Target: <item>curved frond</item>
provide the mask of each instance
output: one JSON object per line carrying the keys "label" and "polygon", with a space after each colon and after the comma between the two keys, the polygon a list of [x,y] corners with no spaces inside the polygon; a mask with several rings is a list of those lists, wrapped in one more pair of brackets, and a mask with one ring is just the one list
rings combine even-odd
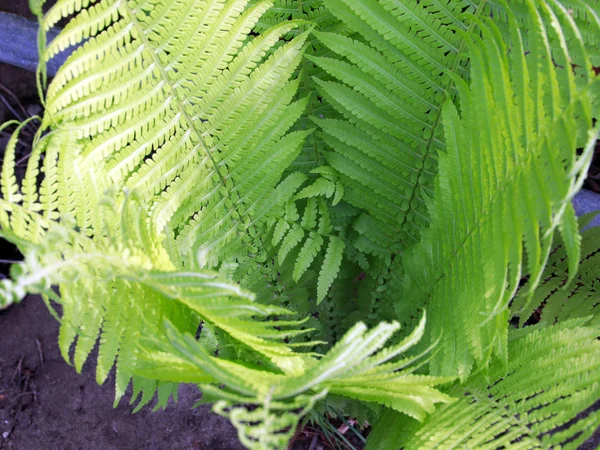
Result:
{"label": "curved frond", "polygon": [[360,218],[354,228],[372,244],[357,243],[365,252],[387,257],[416,242],[421,229],[429,222],[426,201],[433,194],[433,177],[436,171],[436,154],[444,148],[442,131],[440,126],[441,106],[453,92],[454,76],[464,77],[465,45],[461,31],[467,30],[467,22],[459,16],[462,10],[480,11],[466,2],[392,2],[384,0],[361,1],[349,0],[326,0],[326,6],[356,34],[349,36],[331,33],[316,33],[319,40],[339,57],[308,57],[332,77],[333,81],[317,80],[320,93],[344,118],[314,118],[323,131],[323,138],[334,151],[326,154],[327,162],[341,174],[346,188],[345,200],[369,214]]}
{"label": "curved frond", "polygon": [[380,416],[369,439],[367,449],[432,449],[475,448],[546,449],[550,448],[577,449],[595,432],[600,420],[600,410],[594,406],[600,396],[600,376],[598,356],[600,345],[597,339],[600,329],[584,324],[585,320],[575,320],[544,328],[527,328],[511,333],[509,348],[511,356],[507,371],[501,364],[491,368],[487,376],[482,374],[470,380],[464,385],[451,388],[447,393],[458,398],[455,403],[444,405],[421,423],[388,410]]}
{"label": "curved frond", "polygon": [[[168,380],[179,381],[209,377],[225,383],[223,390],[207,385],[200,386],[209,401],[215,401],[215,411],[230,418],[237,428],[241,441],[251,449],[281,448],[295,431],[299,419],[311,409],[315,402],[329,392],[342,396],[388,405],[395,410],[404,412],[420,419],[434,411],[436,403],[450,403],[452,398],[436,390],[435,386],[450,382],[453,378],[440,378],[412,374],[414,358],[396,359],[419,341],[424,332],[425,322],[424,316],[421,323],[406,339],[395,345],[382,349],[399,327],[398,323],[382,323],[370,331],[362,322],[357,324],[325,355],[319,359],[312,357],[302,371],[292,374],[279,374],[259,368],[250,368],[243,364],[214,357],[190,335],[184,335],[168,324],[170,347],[162,348],[159,353],[148,352],[145,357],[149,368],[166,360],[174,360],[177,370],[161,371]],[[195,367],[188,365],[186,361],[192,363]]]}
{"label": "curved frond", "polygon": [[[576,26],[565,11],[555,12],[543,1],[536,4],[528,2],[529,31],[524,37],[516,19],[511,16],[510,39],[508,43],[491,20],[471,18],[482,34],[468,37],[471,72],[470,83],[458,82],[460,108],[449,102],[444,105],[442,118],[447,151],[441,154],[434,198],[430,205],[432,224],[422,235],[422,241],[406,259],[405,299],[415,305],[428,304],[431,309],[431,341],[443,330],[440,353],[432,361],[432,373],[469,375],[474,366],[485,367],[493,355],[506,361],[506,336],[508,324],[508,306],[523,273],[530,274],[529,295],[537,287],[552,246],[554,231],[560,230],[573,271],[579,258],[578,231],[570,200],[582,185],[598,133],[591,128],[597,109],[600,80],[593,71],[580,38],[567,45],[564,36],[578,37]],[[571,54],[577,54],[586,61],[585,69],[575,73],[570,69]],[[549,44],[550,37],[561,39],[560,54]],[[581,156],[576,156],[576,150],[582,148]]]}
{"label": "curved frond", "polygon": [[[144,281],[150,276],[160,277],[154,270],[173,271],[173,267],[158,238],[151,235],[136,202],[132,198],[121,211],[113,210],[114,205],[108,197],[99,208],[106,217],[113,219],[119,214],[125,219],[113,229],[96,234],[93,240],[73,230],[71,223],[58,224],[3,200],[0,204],[12,219],[38,224],[41,233],[34,242],[29,235],[26,240],[4,226],[0,235],[16,244],[25,253],[25,261],[14,266],[12,280],[2,280],[0,291],[0,303],[19,300],[29,293],[40,293],[61,305],[61,325],[58,337],[61,354],[80,371],[99,340],[96,374],[97,383],[103,383],[116,364],[116,383],[115,402],[120,400],[131,380],[136,392],[144,391],[138,408],[152,400],[156,389],[170,387],[170,393],[175,386],[158,384],[154,380],[134,377],[132,371],[136,364],[138,339],[144,335],[164,336],[163,320],[167,317],[183,329],[192,332],[198,327],[199,319],[189,309],[161,295]],[[237,286],[213,283],[214,275],[206,273],[198,289],[206,296],[236,295],[239,290]],[[159,406],[166,406],[168,396],[159,399]],[[60,294],[56,294],[51,288],[59,285]],[[137,393],[131,400],[136,401]]]}
{"label": "curved frond", "polygon": [[[42,138],[47,155],[46,185],[70,185],[77,184],[92,199],[99,198],[107,187],[135,191],[143,201],[150,203],[150,219],[160,233],[167,227],[174,231],[182,261],[190,267],[215,267],[228,255],[227,246],[239,246],[249,230],[266,220],[263,209],[265,193],[275,187],[284,171],[299,152],[306,132],[286,134],[304,111],[305,101],[293,101],[299,83],[291,78],[300,61],[306,33],[278,46],[278,41],[299,24],[292,22],[279,24],[252,39],[247,38],[258,20],[272,4],[263,1],[248,8],[245,0],[229,2],[125,2],[105,0],[80,11],[46,50],[43,57],[47,60],[64,48],[78,46],[58,72],[48,90],[43,127],[51,127],[54,131]],[[92,212],[66,198],[69,188],[61,188],[44,196],[47,216],[73,215],[82,231],[90,233]],[[48,12],[42,25],[47,28],[61,16],[74,11],[62,0]],[[31,166],[29,179],[34,176],[36,168]],[[258,222],[255,216],[259,210],[263,216]],[[63,143],[69,139],[68,154]]]}
{"label": "curved frond", "polygon": [[[124,393],[135,365],[138,341],[144,334],[146,320],[154,324],[147,329],[157,333],[166,317],[184,331],[194,332],[201,318],[231,338],[254,343],[260,356],[290,370],[303,359],[272,347],[273,325],[259,320],[275,313],[290,314],[286,309],[259,305],[247,299],[229,301],[217,295],[199,306],[191,300],[187,307],[173,301],[172,297],[199,298],[190,292],[171,292],[194,279],[210,295],[197,269],[218,267],[225,259],[254,257],[254,248],[263,252],[262,233],[297,191],[297,185],[277,187],[285,171],[301,150],[307,131],[289,132],[305,110],[306,100],[297,98],[298,82],[296,74],[308,34],[303,32],[288,40],[288,33],[299,26],[299,22],[280,23],[251,37],[260,17],[272,6],[270,2],[184,0],[180,2],[99,0],[95,2],[59,0],[40,21],[45,32],[62,18],[70,18],[62,32],[43,50],[43,64],[65,49],[73,50],[48,87],[45,116],[23,180],[19,183],[11,170],[14,163],[10,147],[3,167],[1,221],[3,232],[13,237],[24,250],[34,244],[36,267],[46,267],[48,261],[87,261],[83,248],[98,256],[98,263],[127,252],[117,269],[98,272],[93,260],[67,269],[73,280],[60,270],[43,285],[34,284],[32,291],[57,282],[63,311],[60,345],[66,359],[71,345],[75,341],[74,365],[80,369],[100,336],[97,378],[101,383],[117,361],[117,399]],[[142,394],[142,404],[152,399],[156,382],[133,378],[134,392]],[[28,291],[23,286],[6,282],[3,289],[7,298]],[[53,230],[62,222],[70,237],[62,243]],[[136,323],[125,335],[122,323]]]}
{"label": "curved frond", "polygon": [[[536,290],[530,303],[527,295],[528,287],[526,283],[523,287],[523,292],[519,292],[511,305],[511,311],[517,312],[522,311],[519,315],[523,324],[533,314],[543,325],[552,325],[556,323],[575,318],[592,317],[590,324],[597,324],[600,319],[600,252],[598,244],[600,240],[600,228],[593,227],[583,232],[582,239],[581,257],[577,274],[571,278],[569,269],[564,264],[567,256],[564,244],[554,250],[549,259],[548,264],[541,278],[540,285]],[[529,302],[529,307],[525,310],[522,306]]]}

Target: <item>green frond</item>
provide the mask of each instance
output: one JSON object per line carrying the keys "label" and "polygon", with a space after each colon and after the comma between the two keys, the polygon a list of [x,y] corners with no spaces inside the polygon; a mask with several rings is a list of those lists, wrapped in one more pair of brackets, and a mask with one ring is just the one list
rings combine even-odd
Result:
{"label": "green frond", "polygon": [[318,284],[317,303],[323,300],[336,277],[340,269],[342,261],[344,248],[345,246],[343,241],[338,237],[332,236],[329,241],[322,270],[319,275]]}
{"label": "green frond", "polygon": [[[99,338],[96,378],[100,384],[104,382],[113,366],[117,367],[117,401],[123,394],[136,368],[140,342],[165,339],[163,321],[168,318],[180,331],[195,332],[201,320],[222,331],[242,345],[271,360],[275,367],[286,373],[296,373],[304,368],[308,354],[295,354],[282,340],[309,331],[300,328],[304,321],[265,321],[268,316],[294,314],[284,308],[260,304],[254,301],[254,296],[236,285],[223,281],[215,273],[177,271],[162,249],[160,240],[148,233],[146,222],[142,221],[138,228],[130,228],[137,219],[145,217],[144,211],[138,210],[135,215],[122,211],[123,225],[115,229],[116,235],[96,236],[92,240],[64,226],[52,223],[38,244],[28,244],[10,232],[4,232],[3,236],[27,250],[27,260],[14,273],[13,280],[1,280],[2,305],[18,301],[28,293],[50,293],[52,284],[60,286],[60,298],[53,296],[63,308],[58,347],[68,362],[71,347],[75,342],[73,362],[77,370],[81,369]],[[142,393],[141,406],[151,400],[158,385],[149,378],[137,379],[133,377],[134,389],[138,384]]]}
{"label": "green frond", "polygon": [[[297,30],[291,30],[286,37],[290,38],[296,35],[300,30],[313,27],[322,31],[335,31],[343,32],[344,27],[325,7],[322,0],[275,0],[273,5],[261,18],[254,29],[260,33],[277,24],[285,23],[291,20],[302,21],[305,25]],[[313,115],[317,116],[328,115],[332,108],[315,93],[313,77],[318,76],[323,76],[323,71],[306,59],[302,59],[299,70],[300,85],[298,95],[308,99],[307,111],[309,115],[301,117],[294,129],[302,130],[311,129],[313,125],[309,117]],[[327,149],[326,144],[313,133],[310,133],[305,141],[301,152],[291,165],[290,170],[306,173],[318,167],[323,164],[322,153]],[[306,54],[317,55],[324,55],[330,53],[312,35],[307,42]]]}
{"label": "green frond", "polygon": [[[435,409],[435,404],[452,402],[452,398],[434,388],[453,379],[413,375],[412,360],[393,360],[417,343],[424,333],[425,317],[412,334],[397,345],[382,349],[399,327],[398,323],[382,323],[369,331],[363,323],[357,324],[325,355],[319,359],[311,356],[306,358],[306,365],[297,373],[275,373],[267,370],[250,368],[243,364],[214,357],[190,335],[184,335],[168,323],[167,330],[171,344],[170,348],[162,347],[157,353],[149,351],[144,355],[147,367],[153,367],[165,361],[174,361],[174,369],[158,369],[158,373],[173,381],[180,381],[211,377],[224,383],[223,390],[209,385],[200,385],[208,401],[215,402],[215,411],[230,418],[238,430],[240,439],[250,448],[278,448],[292,436],[299,420],[305,414],[328,392],[343,396],[386,405],[420,419]],[[152,372],[142,368],[143,374]],[[196,367],[188,366],[189,361]]]}
{"label": "green frond", "polygon": [[[40,25],[39,91],[46,90],[45,64],[65,51],[69,55],[41,98],[46,109],[23,177],[15,167],[18,136],[33,118],[17,126],[6,148],[0,179],[0,235],[17,245],[25,257],[0,284],[0,309],[39,292],[60,322],[59,349],[79,372],[97,347],[96,378],[102,384],[115,369],[117,403],[131,384],[136,411],[156,398],[156,408],[164,407],[182,382],[197,384],[216,412],[230,419],[248,448],[285,448],[306,414],[354,415],[370,422],[382,410],[369,444],[377,448],[575,448],[589,438],[600,417],[592,406],[598,399],[597,230],[589,230],[582,242],[571,200],[582,184],[598,137],[600,18],[598,0],[431,0],[415,2],[384,0],[59,0],[46,13],[32,0]],[[541,311],[538,325],[509,330],[511,314],[524,321]],[[64,20],[63,31],[48,45],[43,34]]]}
{"label": "green frond", "polygon": [[[557,20],[545,2],[528,2],[529,33],[523,36],[516,20],[511,18],[511,39],[507,43],[490,18],[469,17],[482,33],[467,38],[471,68],[471,82],[457,81],[459,108],[449,101],[444,104],[442,116],[446,149],[440,156],[435,194],[430,206],[432,219],[419,244],[405,259],[405,299],[397,302],[411,302],[416,309],[424,303],[430,305],[431,342],[443,330],[440,350],[432,361],[432,374],[459,374],[465,379],[474,367],[484,368],[493,356],[506,361],[506,339],[508,323],[508,306],[523,273],[530,274],[529,297],[538,284],[552,246],[554,231],[559,229],[566,244],[568,256],[576,262],[579,258],[579,239],[570,200],[580,187],[588,167],[597,134],[592,128],[600,84],[588,61],[583,72],[575,76],[569,65],[554,65],[555,60],[569,60],[571,51],[576,52],[584,48],[580,40],[568,46],[563,39],[559,54],[554,54],[548,36],[577,35],[573,22],[562,15]],[[576,149],[584,150],[576,157]]]}
{"label": "green frond", "polygon": [[[216,294],[221,282],[208,289],[209,280],[193,271],[201,267],[217,267],[241,248],[261,248],[261,230],[297,191],[299,185],[285,181],[277,188],[284,172],[298,154],[308,132],[289,132],[306,107],[306,99],[294,100],[299,84],[294,77],[308,34],[302,33],[279,46],[279,40],[300,24],[296,21],[277,25],[254,37],[248,36],[271,4],[264,1],[248,7],[245,1],[125,2],[106,0],[94,3],[60,0],[42,18],[42,29],[47,30],[64,17],[72,16],[60,35],[42,52],[43,63],[65,49],[76,47],[50,84],[46,96],[46,113],[22,183],[14,177],[14,146],[19,129],[11,141],[2,172],[2,229],[24,249],[37,245],[28,273],[46,267],[47,261],[87,261],[77,270],[71,265],[27,288],[6,280],[3,286],[3,305],[51,283],[59,284],[63,312],[59,343],[66,360],[75,341],[74,364],[79,371],[99,338],[97,378],[101,383],[116,363],[118,400],[131,380],[140,338],[147,329],[160,336],[159,324],[166,317],[184,331],[194,331],[201,317],[233,339],[252,342],[258,353],[291,371],[302,359],[271,346],[273,325],[265,322],[252,326],[254,315],[289,314],[288,309],[260,306],[249,299],[225,300]],[[163,400],[168,389],[152,380],[133,378],[134,391],[141,393],[141,405],[152,399],[156,387]],[[120,266],[103,272],[86,259],[83,248],[102,262],[128,252]],[[73,240],[61,243],[54,231],[57,221],[73,220],[64,226]],[[174,304],[173,297],[189,297],[190,305]],[[123,323],[137,324],[124,333]],[[210,297],[201,307],[194,302]],[[64,278],[67,269],[75,278]],[[203,288],[194,293],[194,282]],[[32,278],[21,274],[19,280]]]}
{"label": "green frond", "polygon": [[597,356],[600,349],[597,337],[600,329],[586,324],[583,319],[542,328],[529,327],[511,333],[509,341],[510,358],[507,371],[500,363],[493,366],[487,376],[481,374],[471,379],[465,385],[452,387],[446,392],[458,399],[455,403],[443,405],[421,423],[388,409],[378,419],[368,441],[367,450],[392,448],[421,449],[479,448],[544,449],[552,448],[577,449],[593,434],[600,420],[600,411],[592,407],[597,401],[600,394],[600,375]]}
{"label": "green frond", "polygon": [[326,7],[355,33],[350,36],[316,31],[317,38],[339,57],[307,57],[328,74],[333,80],[317,80],[320,93],[344,118],[314,118],[324,133],[323,138],[334,151],[325,154],[327,162],[341,174],[346,190],[345,200],[364,211],[369,217],[354,225],[361,237],[356,243],[363,252],[388,257],[416,242],[421,229],[429,223],[426,201],[433,191],[433,177],[436,171],[436,154],[444,148],[440,120],[442,103],[453,93],[454,76],[464,77],[465,45],[462,35],[454,30],[467,30],[466,21],[459,16],[466,9],[479,12],[479,8],[462,1],[450,2],[402,3],[376,0],[365,2],[350,0],[326,0]]}
{"label": "green frond", "polygon": [[540,282],[527,309],[523,309],[524,304],[528,302],[528,287],[526,283],[511,304],[511,311],[517,312],[522,311],[519,315],[522,325],[536,310],[541,309],[541,316],[537,317],[541,324],[549,325],[575,318],[592,317],[590,324],[596,325],[600,319],[598,314],[600,306],[600,295],[598,291],[600,276],[600,255],[598,245],[600,241],[600,228],[594,227],[584,230],[578,271],[571,281],[571,270],[564,265],[567,254],[565,245],[556,248],[549,258],[548,263]]}
{"label": "green frond", "polygon": [[[0,125],[0,132],[12,125],[18,125],[8,142],[4,152],[4,162],[2,166],[2,174],[0,180],[2,198],[9,202],[17,202],[21,200],[21,196],[18,190],[18,186],[17,179],[15,175],[15,150],[21,129],[26,125],[26,122],[20,124],[16,121],[10,121]],[[0,223],[4,225],[6,218],[4,218]]]}
{"label": "green frond", "polygon": [[313,232],[308,236],[299,253],[293,272],[293,277],[297,282],[306,271],[313,261],[322,247],[324,242],[322,237],[316,233]]}
{"label": "green frond", "polygon": [[[575,0],[562,0],[556,1],[548,2],[548,6],[552,9],[558,11],[566,12],[575,23],[583,41],[590,60],[595,67],[600,66],[600,38],[597,32],[597,23],[600,17],[600,2],[597,0],[587,0],[583,1]],[[505,2],[494,0],[488,0],[486,8],[494,17],[497,23],[504,28],[502,22],[508,22],[508,16]],[[527,2],[523,0],[510,1],[510,9],[520,26],[524,27],[528,26],[527,15]],[[573,60],[574,64],[578,64],[583,61]],[[551,44],[556,44],[556,41],[551,40]]]}
{"label": "green frond", "polygon": [[300,226],[296,226],[291,229],[287,234],[283,241],[279,255],[278,259],[280,265],[284,262],[289,252],[301,242],[304,236],[304,230]]}
{"label": "green frond", "polygon": [[[71,224],[46,221],[43,217],[2,200],[2,207],[11,213],[11,218],[24,218],[29,223],[38,223],[43,233],[35,242],[27,241],[3,226],[2,236],[18,245],[26,257],[23,263],[16,264],[12,280],[2,280],[1,303],[19,300],[29,293],[41,293],[60,303],[62,310],[59,345],[63,357],[80,371],[98,341],[96,380],[103,384],[112,368],[116,365],[116,402],[122,397],[130,381],[139,386],[149,386],[150,392],[144,392],[139,407],[151,400],[159,384],[150,380],[142,380],[133,376],[132,369],[136,366],[137,339],[146,333],[156,336],[164,335],[162,322],[166,316],[184,330],[195,331],[199,319],[179,303],[175,303],[157,292],[147,281],[149,270],[153,278],[160,278],[160,273],[151,272],[154,266],[171,272],[174,268],[162,248],[160,240],[149,238],[142,221],[140,228],[132,229],[135,223],[127,212],[121,211],[123,217],[129,217],[125,225],[95,236],[93,240],[73,230]],[[203,277],[204,287],[198,286],[205,295],[218,297],[226,292],[234,296],[239,287],[212,283],[215,275],[208,274]],[[60,297],[51,290],[54,284],[59,286]],[[98,209],[109,208],[111,201],[107,199],[106,206]],[[138,210],[134,217],[139,218],[141,214]],[[73,358],[69,355],[73,347]],[[129,209],[136,209],[132,204]]]}
{"label": "green frond", "polygon": [[337,25],[337,21],[333,15],[324,8],[322,0],[310,0],[306,1],[290,0],[276,0],[270,9],[258,22],[256,26],[257,31],[262,32],[271,27],[277,24],[291,20],[301,20],[314,25],[319,29],[323,28],[328,29]]}
{"label": "green frond", "polygon": [[[191,267],[216,267],[227,255],[227,248],[238,248],[249,230],[267,221],[269,205],[264,204],[265,193],[273,189],[305,140],[306,132],[286,134],[303,112],[307,101],[293,101],[299,82],[290,79],[299,63],[306,36],[301,34],[280,46],[277,41],[299,24],[292,22],[277,25],[251,40],[248,35],[271,4],[263,1],[248,8],[245,1],[199,3],[189,0],[175,3],[161,3],[103,1],[83,10],[78,3],[59,1],[45,16],[43,25],[46,30],[63,16],[77,12],[62,32],[45,50],[44,61],[67,47],[77,47],[59,71],[48,89],[43,127],[54,129],[40,140],[46,154],[45,179],[40,199],[47,216],[54,219],[63,214],[73,215],[84,233],[92,234],[93,214],[89,209],[107,188],[127,188],[136,192],[144,202],[149,202],[150,219],[161,232],[166,227],[174,231],[182,261]],[[77,183],[88,198],[78,204],[69,192]],[[36,162],[32,160],[25,183],[31,185],[38,172]],[[253,215],[258,212],[263,216],[257,221]]]}

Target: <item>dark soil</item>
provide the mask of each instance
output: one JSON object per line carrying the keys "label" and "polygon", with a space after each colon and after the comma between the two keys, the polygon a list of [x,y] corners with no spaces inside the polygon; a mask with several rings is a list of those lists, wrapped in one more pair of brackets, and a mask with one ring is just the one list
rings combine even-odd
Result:
{"label": "dark soil", "polygon": [[143,408],[139,413],[131,414],[132,409],[128,404],[129,398],[124,399],[117,408],[113,410],[114,384],[111,378],[102,386],[96,385],[93,362],[89,361],[84,368],[82,375],[77,374],[74,368],[66,364],[59,352],[57,341],[58,323],[49,313],[42,300],[37,297],[30,297],[0,314],[0,449],[13,450],[75,449],[98,450],[179,449],[183,450],[222,449],[233,450],[242,449],[234,429],[226,419],[210,412],[210,406],[204,405],[197,409],[190,408],[200,397],[198,390],[191,386],[182,386],[178,404],[172,404],[164,411],[152,413],[150,407]]}

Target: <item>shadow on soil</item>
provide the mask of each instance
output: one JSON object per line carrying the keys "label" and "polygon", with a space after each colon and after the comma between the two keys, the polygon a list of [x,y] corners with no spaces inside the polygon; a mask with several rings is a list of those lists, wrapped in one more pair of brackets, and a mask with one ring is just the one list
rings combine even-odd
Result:
{"label": "shadow on soil", "polygon": [[58,324],[39,297],[29,297],[20,304],[0,313],[0,450],[33,450],[56,449],[70,450],[155,449],[207,450],[218,449],[236,450],[244,448],[238,442],[235,431],[226,419],[210,412],[210,406],[205,405],[193,411],[191,407],[201,395],[192,385],[180,388],[179,402],[163,411],[152,413],[150,406],[132,415],[128,397],[114,410],[112,406],[114,387],[112,378],[100,387],[95,381],[94,366],[92,360],[84,367],[82,375],[77,374],[74,368],[66,364],[59,352],[57,342]]}

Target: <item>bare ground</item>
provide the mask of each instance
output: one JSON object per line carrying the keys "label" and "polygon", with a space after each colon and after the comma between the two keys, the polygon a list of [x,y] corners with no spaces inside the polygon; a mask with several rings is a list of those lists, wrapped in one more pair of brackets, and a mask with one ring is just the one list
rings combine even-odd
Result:
{"label": "bare ground", "polygon": [[180,402],[154,414],[148,406],[138,413],[131,414],[132,409],[128,404],[129,397],[116,408],[112,407],[114,385],[110,378],[102,387],[96,384],[92,360],[85,366],[82,375],[77,374],[74,368],[66,364],[59,352],[57,342],[58,324],[38,297],[30,297],[20,304],[0,313],[0,450],[13,450],[62,449],[66,450],[159,449],[201,450],[206,449],[238,450],[243,448],[237,439],[235,431],[226,419],[210,412],[210,406],[205,405],[192,411],[191,407],[201,395],[193,386],[183,386],[180,391]]}

